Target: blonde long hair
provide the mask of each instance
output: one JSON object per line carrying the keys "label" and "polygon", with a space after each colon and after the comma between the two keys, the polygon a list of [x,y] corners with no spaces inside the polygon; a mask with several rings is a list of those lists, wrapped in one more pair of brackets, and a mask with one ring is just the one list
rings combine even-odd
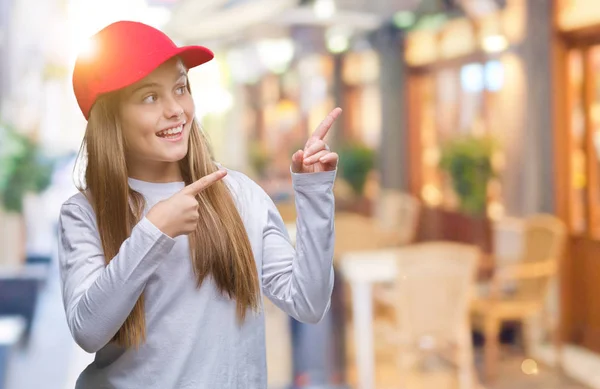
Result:
{"label": "blonde long hair", "polygon": [[[100,97],[91,111],[78,161],[86,160],[85,183],[78,183],[78,188],[88,196],[95,212],[101,242],[107,264],[116,256],[122,244],[130,235],[133,228],[141,218],[145,203],[142,195],[129,187],[124,141],[118,113],[119,96],[117,92]],[[223,181],[219,181],[197,195],[201,217],[196,231],[189,235],[191,259],[198,287],[209,274],[220,292],[236,300],[237,316],[240,323],[244,321],[248,309],[255,311],[259,308],[259,286],[257,270],[248,236],[229,189]],[[194,119],[190,133],[188,153],[179,163],[184,182],[189,184],[217,170],[212,158],[207,139]],[[145,341],[146,331],[143,292],[128,317],[112,340],[118,344],[127,347],[138,347]],[[87,158],[82,157],[87,151]]]}

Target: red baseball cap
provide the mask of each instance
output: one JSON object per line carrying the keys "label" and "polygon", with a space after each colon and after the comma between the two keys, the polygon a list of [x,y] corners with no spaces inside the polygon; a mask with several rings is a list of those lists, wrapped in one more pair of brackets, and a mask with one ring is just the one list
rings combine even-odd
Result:
{"label": "red baseball cap", "polygon": [[213,52],[207,48],[200,46],[191,46],[179,47],[165,34],[157,29],[142,23],[130,21],[119,21],[105,27],[91,37],[92,52],[78,55],[73,72],[73,88],[79,106],[87,121],[92,107],[98,97],[103,94],[121,89],[143,79],[164,62],[176,56],[180,57],[188,69],[195,67],[211,60],[214,56]]}

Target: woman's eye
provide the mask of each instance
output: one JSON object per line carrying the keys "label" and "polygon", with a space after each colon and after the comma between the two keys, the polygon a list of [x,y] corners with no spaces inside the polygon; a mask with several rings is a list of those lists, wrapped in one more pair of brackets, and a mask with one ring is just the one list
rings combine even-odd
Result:
{"label": "woman's eye", "polygon": [[185,94],[187,90],[186,87],[187,86],[181,86],[176,89],[176,93],[179,95],[181,95]]}
{"label": "woman's eye", "polygon": [[157,96],[153,94],[151,95],[146,96],[143,100],[144,103],[152,103],[156,101],[157,100]]}

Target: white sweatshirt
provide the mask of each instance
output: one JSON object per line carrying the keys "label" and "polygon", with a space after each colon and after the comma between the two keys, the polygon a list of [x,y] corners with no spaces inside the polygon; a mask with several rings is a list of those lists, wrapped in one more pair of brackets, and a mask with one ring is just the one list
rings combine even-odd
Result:
{"label": "white sweatshirt", "polygon": [[[187,235],[173,239],[163,233],[144,217],[134,228],[131,235],[122,245],[118,254],[107,267],[102,251],[94,211],[83,194],[77,194],[64,203],[61,209],[59,225],[59,258],[64,306],[69,327],[75,340],[84,350],[96,354],[94,362],[87,367],[79,377],[77,388],[156,389],[264,389],[267,384],[264,315],[249,313],[242,326],[237,323],[235,302],[219,293],[209,276],[198,290],[190,259]],[[224,179],[231,189],[248,234],[256,262],[262,293],[281,309],[299,321],[317,323],[328,311],[333,285],[334,213],[333,185],[336,171],[307,174],[292,174],[298,216],[296,249],[292,246],[282,219],[270,198],[258,185],[241,173],[229,170]],[[121,348],[110,341],[127,317],[143,290],[145,294],[147,340],[138,350]],[[184,187],[184,183],[151,183],[129,179],[130,186],[145,196],[147,203],[146,212],[159,201],[169,197]]]}

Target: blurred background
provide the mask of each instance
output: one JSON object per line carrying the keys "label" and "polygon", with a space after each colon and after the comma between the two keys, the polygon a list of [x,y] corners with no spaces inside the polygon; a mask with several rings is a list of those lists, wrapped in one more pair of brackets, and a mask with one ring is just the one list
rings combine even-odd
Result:
{"label": "blurred background", "polygon": [[600,79],[600,8],[595,0],[0,0],[0,389],[73,389],[77,376],[94,358],[75,345],[65,322],[56,260],[56,223],[61,204],[75,192],[73,166],[86,125],[74,99],[70,78],[75,55],[85,49],[88,37],[111,22],[123,19],[142,21],[165,31],[178,44],[204,44],[216,52],[215,60],[189,72],[199,120],[210,137],[216,160],[255,179],[276,202],[293,238],[295,215],[289,169],[290,157],[334,106],[345,109],[326,139],[341,158],[335,186],[336,204],[335,289],[330,313],[317,326],[294,322],[265,300],[270,389],[297,388],[511,388],[600,388]]}

